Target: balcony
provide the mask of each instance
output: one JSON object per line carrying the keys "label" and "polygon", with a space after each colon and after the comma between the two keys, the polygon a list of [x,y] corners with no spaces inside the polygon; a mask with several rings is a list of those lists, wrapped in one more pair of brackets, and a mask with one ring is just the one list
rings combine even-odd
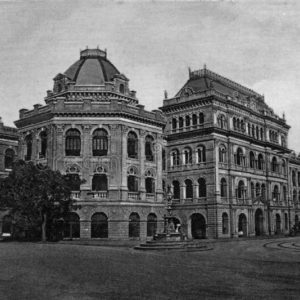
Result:
{"label": "balcony", "polygon": [[106,191],[94,191],[93,194],[92,198],[93,197],[95,199],[107,199],[108,192]]}
{"label": "balcony", "polygon": [[138,200],[139,198],[139,193],[137,192],[128,192],[128,200]]}
{"label": "balcony", "polygon": [[149,201],[154,202],[155,200],[155,194],[153,193],[146,193],[146,200]]}
{"label": "balcony", "polygon": [[80,199],[81,192],[79,191],[72,191],[71,196],[71,198],[75,200]]}

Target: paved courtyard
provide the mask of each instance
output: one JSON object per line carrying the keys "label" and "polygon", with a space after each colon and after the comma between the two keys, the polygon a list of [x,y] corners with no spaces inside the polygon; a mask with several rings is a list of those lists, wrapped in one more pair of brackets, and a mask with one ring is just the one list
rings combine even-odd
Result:
{"label": "paved courtyard", "polygon": [[141,252],[128,247],[114,247],[54,244],[18,243],[0,243],[0,299],[178,299],[300,299],[300,237],[271,240],[256,240],[221,242],[211,244],[214,250],[206,251],[191,251]]}

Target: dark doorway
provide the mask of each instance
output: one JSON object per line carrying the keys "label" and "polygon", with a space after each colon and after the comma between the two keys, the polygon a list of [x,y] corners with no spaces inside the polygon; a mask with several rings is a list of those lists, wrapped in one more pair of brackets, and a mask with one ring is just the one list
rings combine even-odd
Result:
{"label": "dark doorway", "polygon": [[261,209],[257,209],[255,213],[255,232],[256,236],[261,236],[263,233],[263,223],[264,219],[262,210]]}
{"label": "dark doorway", "polygon": [[80,238],[80,220],[79,216],[75,213],[69,213],[65,219],[64,226],[64,238]]}
{"label": "dark doorway", "polygon": [[195,239],[202,239],[206,238],[206,223],[205,219],[201,214],[197,213],[196,213],[191,216],[191,229],[192,237]]}
{"label": "dark doorway", "polygon": [[281,232],[281,218],[279,214],[276,214],[276,229],[275,234],[280,234]]}
{"label": "dark doorway", "polygon": [[108,238],[108,220],[107,216],[103,213],[96,213],[92,216],[91,221],[91,238]]}
{"label": "dark doorway", "polygon": [[239,215],[238,226],[238,232],[239,236],[247,236],[247,218],[245,214],[241,214]]}

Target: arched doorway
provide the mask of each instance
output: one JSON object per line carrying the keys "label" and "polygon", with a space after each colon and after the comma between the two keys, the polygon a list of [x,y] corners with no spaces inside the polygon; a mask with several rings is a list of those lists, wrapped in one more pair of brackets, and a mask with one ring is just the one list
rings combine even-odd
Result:
{"label": "arched doorway", "polygon": [[68,214],[64,220],[65,220],[64,225],[64,238],[80,238],[80,220],[79,216],[75,213],[72,212]]}
{"label": "arched doorway", "polygon": [[193,238],[196,239],[204,239],[206,236],[206,223],[205,219],[202,214],[196,213],[191,216],[191,233]]}
{"label": "arched doorway", "polygon": [[262,210],[261,209],[257,209],[255,213],[255,232],[256,236],[259,236],[263,234],[263,223],[264,219]]}
{"label": "arched doorway", "polygon": [[147,235],[148,237],[152,237],[156,234],[157,228],[157,217],[154,213],[150,213],[147,218]]}
{"label": "arched doorway", "polygon": [[281,232],[281,218],[279,214],[276,214],[276,229],[275,234],[280,234]]}
{"label": "arched doorway", "polygon": [[238,232],[239,236],[247,236],[247,219],[246,215],[242,213],[242,214],[239,215],[238,226]]}
{"label": "arched doorway", "polygon": [[91,238],[107,238],[108,236],[108,220],[107,216],[103,213],[96,213],[92,216],[91,221]]}
{"label": "arched doorway", "polygon": [[13,233],[12,232],[12,217],[9,215],[7,215],[3,217],[2,224],[2,233],[9,234]]}
{"label": "arched doorway", "polygon": [[129,237],[137,238],[140,237],[140,218],[138,214],[136,213],[131,213],[129,217]]}

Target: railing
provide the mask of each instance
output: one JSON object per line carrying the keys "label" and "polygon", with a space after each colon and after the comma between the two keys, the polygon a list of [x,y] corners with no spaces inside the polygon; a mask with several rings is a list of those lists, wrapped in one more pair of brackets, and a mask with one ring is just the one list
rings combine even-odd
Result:
{"label": "railing", "polygon": [[155,201],[155,194],[153,193],[146,193],[146,200],[151,201]]}
{"label": "railing", "polygon": [[96,191],[98,192],[93,192],[93,198],[95,198],[106,199],[107,197],[107,191]]}
{"label": "railing", "polygon": [[81,195],[80,191],[73,191],[71,195],[72,198],[75,199],[80,199],[80,193]]}
{"label": "railing", "polygon": [[128,200],[138,200],[139,196],[138,198],[138,192],[128,192]]}

